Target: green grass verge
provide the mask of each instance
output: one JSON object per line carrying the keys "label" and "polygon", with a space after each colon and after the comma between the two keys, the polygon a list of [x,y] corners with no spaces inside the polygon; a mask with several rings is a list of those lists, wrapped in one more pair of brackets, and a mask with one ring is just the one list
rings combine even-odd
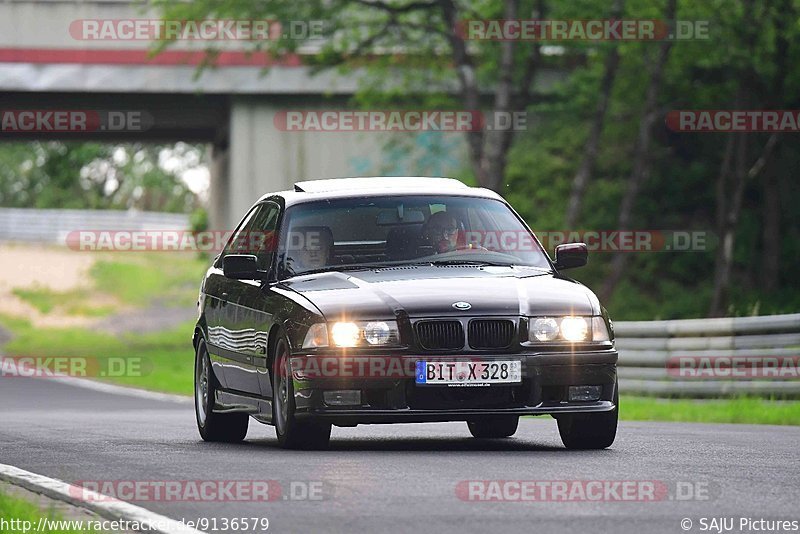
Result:
{"label": "green grass verge", "polygon": [[193,391],[193,354],[191,346],[191,337],[194,326],[192,321],[177,328],[157,333],[117,336],[81,328],[34,328],[27,320],[0,316],[0,322],[12,332],[13,338],[2,350],[9,357],[80,357],[85,364],[87,376],[93,378],[151,390],[190,395]]}
{"label": "green grass verge", "polygon": [[84,289],[61,292],[42,287],[35,287],[31,288],[17,288],[12,291],[14,295],[27,302],[44,314],[51,313],[55,308],[68,315],[79,315],[97,317],[109,315],[115,311],[114,306],[100,305],[94,305],[88,302],[89,292]]}
{"label": "green grass verge", "polygon": [[620,418],[624,420],[717,423],[761,424],[782,425],[800,425],[800,401],[785,401],[745,397],[726,399],[695,400],[691,399],[662,399],[646,397],[623,396],[620,401]]}
{"label": "green grass verge", "polygon": [[143,307],[155,300],[171,306],[183,306],[195,303],[202,274],[208,266],[208,260],[188,253],[149,253],[126,257],[122,252],[109,259],[98,260],[89,271],[98,290],[115,296],[124,303]]}
{"label": "green grass verge", "polygon": [[[22,498],[10,495],[0,490],[0,517],[6,521],[6,525],[0,524],[0,534],[23,532],[22,526],[26,526],[32,531],[38,527],[39,520],[43,517],[55,521],[65,521],[60,525],[53,525],[52,522],[37,532],[41,533],[64,534],[90,534],[98,531],[86,529],[82,530],[68,528],[76,525],[68,520],[64,520],[63,516],[55,511],[52,507],[43,510],[37,505]],[[11,520],[16,520],[16,526],[21,528],[16,528]],[[46,527],[68,527],[66,528],[48,528]]]}

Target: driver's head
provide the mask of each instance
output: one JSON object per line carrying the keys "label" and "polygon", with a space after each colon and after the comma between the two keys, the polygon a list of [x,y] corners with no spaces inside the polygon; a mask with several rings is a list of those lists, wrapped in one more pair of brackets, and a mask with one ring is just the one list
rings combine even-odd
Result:
{"label": "driver's head", "polygon": [[292,263],[292,267],[295,272],[317,269],[321,269],[329,264],[331,250],[333,245],[333,239],[331,231],[328,227],[318,226],[313,227],[309,226],[303,227],[295,227],[292,232],[294,240],[299,246],[291,253]]}
{"label": "driver's head", "polygon": [[433,247],[435,252],[439,254],[456,250],[457,248],[458,230],[459,226],[456,218],[446,212],[441,211],[432,214],[425,226],[423,233],[424,236]]}

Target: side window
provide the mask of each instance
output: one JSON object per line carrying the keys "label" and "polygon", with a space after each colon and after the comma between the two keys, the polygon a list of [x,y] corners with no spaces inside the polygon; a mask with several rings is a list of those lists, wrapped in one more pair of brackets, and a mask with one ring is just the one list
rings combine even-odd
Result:
{"label": "side window", "polygon": [[229,254],[241,254],[248,253],[246,249],[246,242],[245,237],[252,222],[256,214],[261,208],[261,206],[256,206],[247,214],[232,235],[219,257],[217,264],[218,266],[222,266],[222,259]]}
{"label": "side window", "polygon": [[252,253],[256,255],[259,270],[268,270],[277,245],[278,237],[276,232],[278,220],[280,213],[280,207],[272,202],[268,202],[261,205],[260,208],[248,230]]}

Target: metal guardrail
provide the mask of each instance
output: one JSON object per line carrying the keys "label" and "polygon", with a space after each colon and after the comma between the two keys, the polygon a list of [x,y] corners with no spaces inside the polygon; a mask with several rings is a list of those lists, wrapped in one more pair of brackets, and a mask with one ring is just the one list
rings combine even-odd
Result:
{"label": "metal guardrail", "polygon": [[[616,344],[620,354],[619,366],[620,392],[661,396],[712,397],[744,395],[785,397],[800,397],[800,381],[797,377],[797,359],[800,354],[800,313],[769,316],[659,321],[615,322]],[[784,372],[781,377],[764,373],[739,373],[745,375],[734,378],[724,376],[727,372],[724,367],[720,369],[705,368],[701,376],[685,376],[674,366],[683,361],[695,362],[699,365],[717,361],[723,366],[730,363],[730,358],[749,359],[744,368],[751,362],[784,361],[794,357],[794,375]]]}
{"label": "metal guardrail", "polygon": [[13,208],[0,208],[0,240],[60,244],[64,244],[69,232],[83,230],[104,230],[109,231],[120,230],[131,231],[154,230],[185,230],[189,228],[189,216],[185,214],[150,212],[127,210],[88,210]]}

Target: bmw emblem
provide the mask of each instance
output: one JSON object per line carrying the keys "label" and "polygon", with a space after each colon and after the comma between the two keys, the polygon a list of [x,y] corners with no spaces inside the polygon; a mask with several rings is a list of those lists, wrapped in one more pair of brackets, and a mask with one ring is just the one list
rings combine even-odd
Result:
{"label": "bmw emblem", "polygon": [[471,304],[467,302],[461,301],[452,304],[452,307],[458,310],[468,310],[471,308]]}

